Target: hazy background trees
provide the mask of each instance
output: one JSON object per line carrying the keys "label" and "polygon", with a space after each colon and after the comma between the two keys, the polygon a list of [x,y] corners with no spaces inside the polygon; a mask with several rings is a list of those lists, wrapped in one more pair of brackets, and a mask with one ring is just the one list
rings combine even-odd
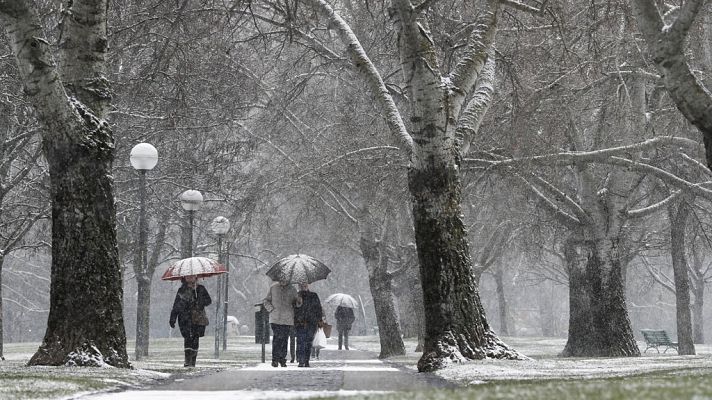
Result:
{"label": "hazy background trees", "polygon": [[[116,140],[115,176],[119,253],[124,272],[124,311],[128,337],[135,336],[137,316],[148,309],[151,336],[170,336],[166,317],[176,287],[155,277],[180,256],[181,228],[186,222],[177,197],[186,189],[199,189],[208,201],[196,215],[195,254],[216,256],[216,240],[208,225],[217,214],[229,217],[230,310],[251,332],[254,304],[260,301],[269,283],[264,273],[269,264],[285,254],[305,252],[324,260],[334,271],[328,280],[312,286],[323,297],[335,291],[362,297],[364,308],[357,313],[357,331],[370,334],[380,324],[383,357],[403,352],[399,334],[423,334],[417,257],[413,257],[415,237],[407,183],[408,160],[389,136],[384,112],[340,45],[336,26],[309,4],[286,2],[236,3],[156,0],[110,5],[107,64],[114,100],[108,114]],[[636,355],[638,329],[662,327],[673,333],[689,323],[686,342],[703,342],[710,310],[704,299],[710,261],[708,172],[703,167],[700,135],[676,109],[647,53],[629,1],[606,3],[547,2],[544,11],[512,2],[498,11],[493,100],[478,129],[472,129],[461,170],[463,210],[473,274],[479,278],[479,292],[491,329],[502,335],[568,336],[567,355]],[[19,245],[32,247],[14,252],[2,270],[6,340],[39,340],[48,308],[48,249],[47,226],[38,224]],[[6,93],[1,103],[7,109],[0,123],[9,137],[27,138],[17,155],[0,153],[23,183],[1,198],[10,223],[40,219],[47,197],[43,158],[38,158],[35,119],[23,104],[12,63],[2,58]],[[389,2],[344,2],[329,3],[349,24],[411,129],[413,110],[397,49],[397,29]],[[427,16],[435,56],[445,72],[454,67],[485,8],[483,3],[434,2]],[[137,177],[127,158],[132,145],[149,141],[159,150],[159,165],[149,173],[149,269],[135,270],[138,210]],[[702,20],[694,20],[686,49],[691,67],[701,81],[708,79],[710,59],[704,39],[710,35]],[[597,315],[595,303],[574,302],[592,294],[577,276],[596,267],[600,280],[612,284],[604,299],[615,299],[616,315]],[[677,291],[673,269],[674,236],[685,239],[678,261],[684,262],[691,300],[676,312]],[[688,206],[684,227],[670,218]],[[48,7],[44,18],[58,20],[60,9]],[[575,332],[600,332],[594,343]],[[33,165],[29,173],[21,177],[19,165]],[[565,300],[573,285],[574,310]],[[689,322],[679,319],[683,310],[690,309]],[[205,280],[213,294],[216,280]]]}

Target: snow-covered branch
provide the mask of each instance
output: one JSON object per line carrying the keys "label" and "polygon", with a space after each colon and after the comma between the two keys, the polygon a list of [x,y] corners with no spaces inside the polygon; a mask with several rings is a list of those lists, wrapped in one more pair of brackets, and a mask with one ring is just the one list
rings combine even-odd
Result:
{"label": "snow-covered branch", "polygon": [[499,9],[499,1],[495,0],[489,0],[487,10],[483,12],[476,23],[476,27],[469,39],[469,45],[467,50],[461,59],[453,69],[447,80],[451,85],[451,109],[450,116],[454,118],[460,115],[461,108],[468,94],[477,82],[478,77],[488,59],[493,55],[492,49],[497,29],[497,13]]}
{"label": "snow-covered branch", "polygon": [[456,134],[456,138],[460,143],[460,153],[463,157],[469,151],[471,140],[478,131],[482,121],[491,103],[494,93],[495,65],[494,53],[492,51],[485,65],[481,72],[477,82],[474,94],[460,117]]}
{"label": "snow-covered branch", "polygon": [[565,211],[550,199],[530,182],[518,173],[514,173],[514,174],[522,184],[524,188],[537,197],[541,205],[548,211],[563,225],[571,229],[575,229],[580,227],[581,223],[578,219]]}
{"label": "snow-covered branch", "polygon": [[638,218],[650,215],[669,205],[671,202],[679,197],[683,191],[679,190],[669,196],[659,202],[653,204],[643,208],[632,210],[627,211],[627,216],[633,218]]}
{"label": "snow-covered branch", "polygon": [[307,0],[318,11],[329,20],[330,26],[334,27],[345,46],[358,72],[368,85],[376,99],[383,108],[385,119],[390,131],[395,137],[400,148],[406,152],[408,159],[412,159],[414,148],[413,141],[405,126],[400,113],[379,72],[373,64],[348,24],[333,9],[325,0]]}
{"label": "snow-covered branch", "polygon": [[591,163],[600,162],[605,160],[612,156],[636,152],[658,147],[659,146],[671,146],[673,145],[683,147],[693,150],[698,150],[700,145],[698,142],[684,138],[668,136],[654,138],[630,145],[592,151],[570,152],[565,152],[555,153],[537,156],[514,158],[503,160],[465,159],[464,163],[468,165],[492,168],[498,168],[508,166],[517,166],[530,164],[546,166],[560,166],[573,165],[577,163]]}

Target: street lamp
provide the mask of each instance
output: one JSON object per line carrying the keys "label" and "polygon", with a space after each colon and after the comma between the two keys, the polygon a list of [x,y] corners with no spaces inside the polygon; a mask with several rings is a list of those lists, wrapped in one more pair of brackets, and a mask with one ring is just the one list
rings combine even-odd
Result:
{"label": "street lamp", "polygon": [[[223,345],[223,352],[226,348],[227,313],[228,299],[227,291],[228,285],[228,279],[227,274],[218,275],[217,290],[216,322],[215,329],[215,358],[219,358],[219,352],[220,336],[222,333]],[[223,265],[229,270],[228,263],[225,262],[225,258],[222,249],[222,241],[225,235],[230,230],[230,223],[228,219],[222,216],[218,216],[211,222],[211,231],[216,234],[218,239],[218,262]],[[218,319],[222,319],[221,323],[217,323]],[[224,292],[224,302],[222,299]]]}
{"label": "street lamp", "polygon": [[[140,143],[133,147],[130,153],[130,162],[133,168],[137,170],[139,174],[139,199],[140,203],[139,226],[139,238],[138,249],[139,255],[138,259],[140,263],[137,270],[142,273],[137,275],[138,280],[144,279],[147,274],[147,240],[148,232],[146,217],[146,176],[147,172],[156,166],[158,159],[158,153],[153,145],[146,143]],[[148,308],[145,311],[137,310],[135,354],[136,360],[140,360],[142,356],[148,354],[148,333],[149,321]]]}
{"label": "street lamp", "polygon": [[182,251],[182,258],[188,258],[193,256],[193,217],[194,211],[198,210],[202,207],[203,198],[202,194],[196,190],[185,190],[180,197],[182,207],[188,214],[189,220],[186,237]]}

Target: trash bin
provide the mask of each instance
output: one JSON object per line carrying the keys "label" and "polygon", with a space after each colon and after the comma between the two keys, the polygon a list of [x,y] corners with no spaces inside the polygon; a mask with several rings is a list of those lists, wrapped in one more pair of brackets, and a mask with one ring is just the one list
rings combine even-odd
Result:
{"label": "trash bin", "polygon": [[269,314],[265,308],[262,304],[255,304],[255,343],[260,344],[266,344],[270,343],[270,337]]}

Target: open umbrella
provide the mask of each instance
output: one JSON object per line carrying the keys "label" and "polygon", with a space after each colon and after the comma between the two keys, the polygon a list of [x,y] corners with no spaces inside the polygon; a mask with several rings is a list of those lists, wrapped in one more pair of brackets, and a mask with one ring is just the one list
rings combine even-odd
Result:
{"label": "open umbrella", "polygon": [[336,293],[329,296],[325,301],[326,303],[331,305],[352,308],[358,308],[358,302],[351,296],[347,294],[341,293]]}
{"label": "open umbrella", "polygon": [[189,258],[181,259],[169,267],[165,272],[161,278],[163,280],[179,280],[183,277],[195,275],[198,277],[207,277],[228,272],[225,266],[212,259],[204,257],[191,257]]}
{"label": "open umbrella", "polygon": [[327,275],[332,271],[322,262],[310,256],[302,254],[295,254],[283,258],[274,263],[265,274],[275,281],[286,281],[290,283],[311,283],[319,280],[326,279]]}

